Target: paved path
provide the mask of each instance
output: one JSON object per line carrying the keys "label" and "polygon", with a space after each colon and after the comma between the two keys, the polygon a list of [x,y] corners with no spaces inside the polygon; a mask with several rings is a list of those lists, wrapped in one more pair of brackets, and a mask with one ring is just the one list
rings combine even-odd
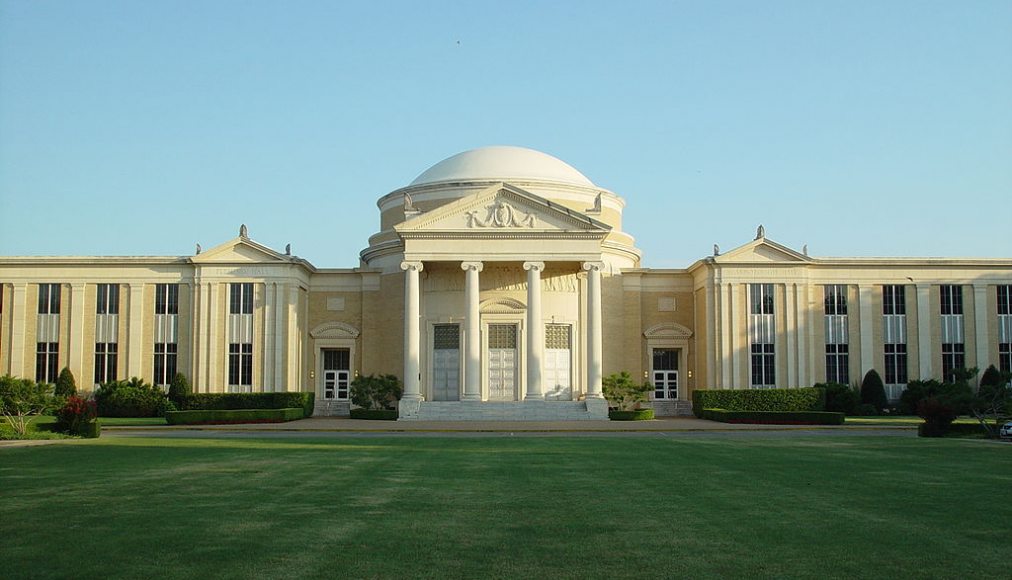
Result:
{"label": "paved path", "polygon": [[618,421],[564,421],[556,422],[484,421],[455,422],[413,421],[375,421],[338,418],[311,418],[285,423],[234,425],[180,426],[141,426],[103,427],[103,437],[179,437],[183,438],[206,437],[238,438],[261,437],[335,437],[346,436],[365,437],[388,436],[574,436],[727,436],[738,434],[745,436],[764,434],[771,436],[796,436],[801,434],[821,436],[857,436],[882,435],[915,436],[916,432],[912,427],[825,426],[726,424],[692,418],[666,418],[649,421],[622,422]]}

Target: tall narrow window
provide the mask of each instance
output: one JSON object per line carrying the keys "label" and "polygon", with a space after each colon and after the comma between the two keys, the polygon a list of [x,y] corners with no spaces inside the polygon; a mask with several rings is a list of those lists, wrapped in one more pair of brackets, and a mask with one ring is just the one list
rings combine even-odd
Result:
{"label": "tall narrow window", "polygon": [[230,286],[230,314],[253,314],[253,283],[232,283]]}
{"label": "tall narrow window", "polygon": [[155,385],[162,386],[170,384],[177,371],[177,343],[154,343],[154,366],[153,373]]}
{"label": "tall narrow window", "polygon": [[60,314],[61,292],[61,285],[56,283],[43,283],[39,285],[38,314]]}
{"label": "tall narrow window", "polygon": [[178,284],[157,284],[155,290],[155,314],[178,314],[178,296],[179,288]]}
{"label": "tall narrow window", "polygon": [[826,371],[826,381],[844,384],[849,384],[849,337],[847,307],[847,285],[825,285],[824,291],[825,341]]}
{"label": "tall narrow window", "polygon": [[250,387],[252,384],[252,344],[244,343],[231,343],[229,347],[229,385],[235,387]]}
{"label": "tall narrow window", "polygon": [[253,283],[233,283],[228,286],[230,290],[229,309],[229,340],[228,377],[230,390],[234,392],[248,392],[252,390],[253,350]]}
{"label": "tall narrow window", "polygon": [[37,347],[36,370],[36,382],[56,383],[58,375],[58,364],[59,342],[38,342]]}
{"label": "tall narrow window", "polygon": [[155,286],[154,318],[153,379],[155,385],[166,386],[172,381],[177,371],[177,345],[179,289],[179,284],[160,283]]}
{"label": "tall narrow window", "polygon": [[97,285],[96,294],[96,335],[94,365],[94,383],[98,385],[116,380],[118,367],[118,323],[120,288],[119,284],[109,284],[103,283]]}
{"label": "tall narrow window", "polygon": [[908,380],[907,365],[907,343],[906,330],[905,287],[901,285],[884,285],[883,290],[883,322],[884,330],[883,335],[884,343],[885,379],[887,395],[890,400],[897,400],[902,392]]}
{"label": "tall narrow window", "polygon": [[775,347],[774,288],[773,284],[749,284],[750,327],[751,381],[752,388],[771,388],[775,386],[776,379],[775,366]]}
{"label": "tall narrow window", "polygon": [[1012,285],[997,285],[997,305],[999,329],[998,335],[999,357],[999,362],[1000,370],[1004,372],[1012,372]]}
{"label": "tall narrow window", "polygon": [[104,384],[116,379],[117,372],[118,344],[114,342],[109,343],[96,343],[95,354],[94,382],[97,384]]}
{"label": "tall narrow window", "polygon": [[940,290],[942,373],[943,380],[950,381],[955,379],[955,370],[965,368],[965,353],[963,315],[962,287],[958,285],[941,285]]}

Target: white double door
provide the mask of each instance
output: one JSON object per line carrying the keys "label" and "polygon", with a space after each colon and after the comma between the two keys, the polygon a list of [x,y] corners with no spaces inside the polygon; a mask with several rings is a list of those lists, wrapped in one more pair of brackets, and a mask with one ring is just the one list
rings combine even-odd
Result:
{"label": "white double door", "polygon": [[459,324],[442,324],[434,326],[433,351],[433,401],[455,401],[460,399],[460,381],[461,373]]}
{"label": "white double door", "polygon": [[489,324],[487,328],[488,401],[510,401],[517,400],[518,380],[518,324]]}

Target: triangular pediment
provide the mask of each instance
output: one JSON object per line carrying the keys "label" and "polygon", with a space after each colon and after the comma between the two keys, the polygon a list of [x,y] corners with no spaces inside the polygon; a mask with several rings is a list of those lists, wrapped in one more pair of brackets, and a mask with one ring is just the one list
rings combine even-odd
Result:
{"label": "triangular pediment", "polygon": [[402,236],[409,237],[415,234],[438,233],[472,233],[476,235],[494,234],[529,235],[534,236],[548,232],[569,232],[604,236],[611,230],[609,226],[578,211],[570,209],[509,184],[500,183],[491,187],[425,213],[413,217],[393,228]]}
{"label": "triangular pediment", "polygon": [[244,237],[237,237],[222,244],[202,252],[192,257],[193,263],[276,263],[289,261],[291,257],[283,255],[269,248]]}
{"label": "triangular pediment", "polygon": [[760,238],[749,243],[713,258],[716,263],[802,263],[810,261],[809,257],[783,245],[766,238]]}

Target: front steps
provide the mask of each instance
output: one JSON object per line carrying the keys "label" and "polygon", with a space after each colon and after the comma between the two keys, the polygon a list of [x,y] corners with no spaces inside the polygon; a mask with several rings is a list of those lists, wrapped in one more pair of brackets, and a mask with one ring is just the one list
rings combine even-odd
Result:
{"label": "front steps", "polygon": [[414,421],[561,421],[608,420],[607,404],[602,398],[585,401],[531,401],[505,402],[475,401],[430,402],[426,401],[414,403],[402,400],[399,407],[400,415],[399,420]]}
{"label": "front steps", "polygon": [[650,407],[654,409],[655,416],[662,417],[677,417],[692,416],[692,404],[690,401],[676,400],[654,400],[649,403]]}

